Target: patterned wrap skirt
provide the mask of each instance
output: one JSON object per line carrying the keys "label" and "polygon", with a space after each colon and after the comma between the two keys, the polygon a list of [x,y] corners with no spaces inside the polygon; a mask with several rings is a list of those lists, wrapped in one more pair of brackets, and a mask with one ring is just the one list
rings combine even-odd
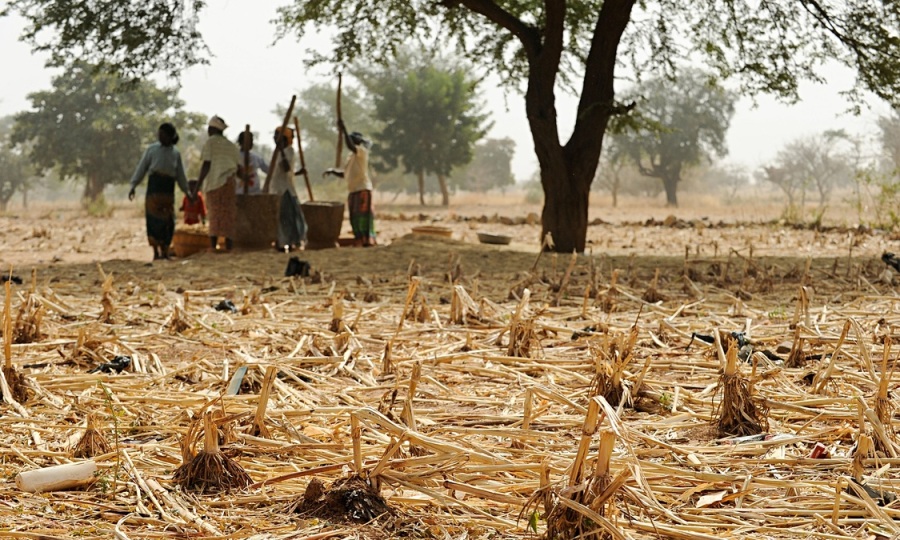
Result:
{"label": "patterned wrap skirt", "polygon": [[235,188],[236,184],[235,177],[230,177],[224,185],[214,190],[206,192],[206,199],[209,227],[209,236],[225,237],[231,239],[235,238],[237,211],[237,206]]}
{"label": "patterned wrap skirt", "polygon": [[307,225],[299,201],[296,196],[289,191],[285,191],[281,197],[279,208],[279,219],[277,233],[277,247],[287,246],[298,247],[306,240]]}
{"label": "patterned wrap skirt", "polygon": [[175,228],[174,196],[175,178],[152,172],[149,176],[145,202],[145,217],[148,240],[151,246],[167,249],[171,244]]}
{"label": "patterned wrap skirt", "polygon": [[348,199],[349,218],[355,239],[362,240],[363,245],[376,245],[375,215],[372,205],[372,190],[361,190],[349,194]]}

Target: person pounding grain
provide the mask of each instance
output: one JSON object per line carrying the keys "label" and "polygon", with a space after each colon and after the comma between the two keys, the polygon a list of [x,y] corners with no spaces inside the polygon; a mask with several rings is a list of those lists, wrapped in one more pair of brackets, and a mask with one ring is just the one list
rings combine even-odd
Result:
{"label": "person pounding grain", "polygon": [[148,241],[154,251],[153,260],[169,259],[169,249],[175,231],[174,206],[175,186],[176,182],[184,193],[193,199],[194,195],[189,188],[180,154],[175,146],[179,140],[176,128],[170,123],[165,123],[159,126],[157,134],[158,142],[151,144],[146,150],[134,173],[130,182],[129,200],[134,200],[136,188],[149,173],[148,183],[145,201],[145,217]]}
{"label": "person pounding grain", "polygon": [[224,137],[223,133],[227,126],[223,119],[214,115],[208,122],[208,138],[201,152],[202,164],[195,193],[201,190],[205,193],[208,213],[210,242],[213,252],[217,249],[218,237],[225,237],[225,250],[231,251],[236,227],[237,210],[236,191],[236,175],[240,169],[240,152],[236,145]]}
{"label": "person pounding grain", "polygon": [[350,222],[356,241],[364,247],[376,245],[375,217],[372,202],[372,191],[373,187],[368,172],[368,161],[371,142],[363,137],[360,132],[348,133],[343,120],[338,120],[338,126],[344,137],[346,146],[351,153],[346,162],[343,169],[328,168],[322,176],[331,174],[339,177],[346,178],[348,189],[348,206]]}

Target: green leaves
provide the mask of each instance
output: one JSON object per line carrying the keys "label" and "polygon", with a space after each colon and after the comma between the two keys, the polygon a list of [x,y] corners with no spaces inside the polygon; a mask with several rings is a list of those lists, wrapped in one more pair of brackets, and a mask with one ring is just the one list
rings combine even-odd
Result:
{"label": "green leaves", "polygon": [[733,114],[736,97],[713,82],[708,74],[697,71],[684,71],[676,81],[660,78],[649,80],[631,90],[627,95],[626,100],[636,99],[637,103],[634,115],[616,117],[611,124],[613,154],[620,158],[627,157],[636,163],[644,175],[677,182],[683,169],[697,164],[702,160],[726,154],[725,136]]}
{"label": "green leaves", "polygon": [[208,51],[197,28],[198,15],[205,5],[205,0],[12,0],[3,13],[14,11],[22,14],[30,23],[22,37],[39,51],[50,52],[50,66],[72,66],[78,61],[92,64],[95,73],[114,72],[121,76],[121,82],[132,84],[153,74],[162,73],[177,80],[183,70],[193,65],[207,63]]}
{"label": "green leaves", "polygon": [[[61,178],[88,178],[88,185],[101,189],[106,184],[128,182],[146,144],[154,141],[157,128],[162,122],[170,121],[183,131],[202,126],[202,117],[182,112],[183,105],[173,90],[161,89],[149,83],[136,84],[127,91],[122,90],[122,80],[116,76],[96,72],[95,66],[77,62],[69,69],[52,80],[53,89],[29,94],[33,109],[16,115],[11,140],[16,145],[29,145],[28,158],[39,171],[56,168]],[[89,188],[84,194],[92,198],[97,195]]]}

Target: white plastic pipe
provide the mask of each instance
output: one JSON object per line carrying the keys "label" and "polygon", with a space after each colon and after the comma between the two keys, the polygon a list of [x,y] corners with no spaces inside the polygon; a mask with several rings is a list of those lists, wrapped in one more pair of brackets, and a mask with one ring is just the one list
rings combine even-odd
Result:
{"label": "white plastic pipe", "polygon": [[94,481],[98,465],[93,461],[82,461],[18,473],[15,479],[17,487],[21,490],[27,492],[46,492],[66,490],[85,486]]}

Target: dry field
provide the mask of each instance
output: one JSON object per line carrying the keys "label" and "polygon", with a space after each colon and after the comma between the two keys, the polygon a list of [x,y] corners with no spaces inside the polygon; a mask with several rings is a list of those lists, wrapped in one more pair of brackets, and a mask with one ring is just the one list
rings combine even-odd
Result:
{"label": "dry field", "polygon": [[[120,209],[108,220],[49,209],[37,217],[0,216],[0,263],[24,281],[12,286],[9,359],[0,407],[0,538],[397,538],[476,539],[548,534],[558,538],[898,538],[900,446],[895,435],[895,369],[899,295],[879,256],[897,243],[886,233],[838,227],[813,232],[765,225],[773,209],[686,208],[665,224],[666,209],[639,206],[591,214],[605,221],[589,228],[592,256],[538,255],[531,207],[493,203],[446,210],[390,207],[380,221],[382,247],[300,253],[314,269],[311,278],[283,278],[287,255],[271,252],[199,255],[151,265],[135,205]],[[91,485],[77,490],[28,494],[15,483],[20,472],[85,460],[82,437],[99,432],[106,441],[93,440],[98,471]],[[453,240],[408,236],[411,226],[434,221],[454,229]],[[474,243],[476,230],[511,234],[515,242],[502,248]],[[88,372],[120,355],[133,359],[121,373]],[[197,480],[237,484],[231,490],[195,489]],[[247,367],[239,392],[229,393],[229,381]],[[722,332],[722,350],[702,339]],[[237,312],[213,308],[227,298]]]}

